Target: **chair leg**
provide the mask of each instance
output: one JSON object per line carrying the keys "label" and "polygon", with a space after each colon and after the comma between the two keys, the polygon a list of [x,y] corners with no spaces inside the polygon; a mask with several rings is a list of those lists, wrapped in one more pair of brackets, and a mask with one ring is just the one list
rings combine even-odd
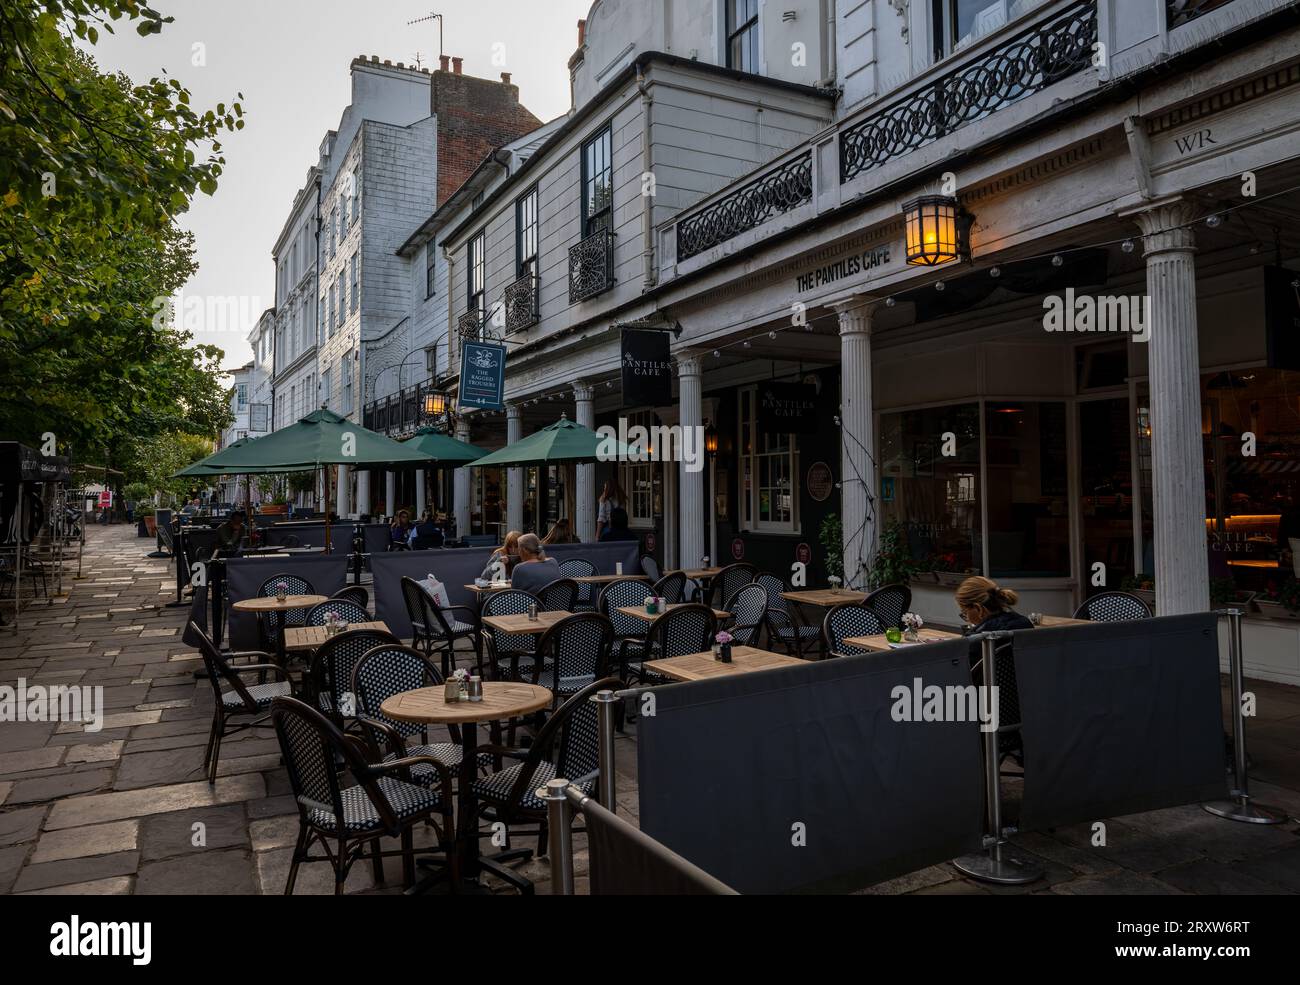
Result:
{"label": "chair leg", "polygon": [[220,709],[218,706],[214,711],[213,721],[204,754],[203,765],[206,772],[210,764],[215,738],[215,736],[220,729]]}
{"label": "chair leg", "polygon": [[218,727],[214,730],[212,752],[208,772],[208,781],[210,785],[214,785],[217,774],[220,747],[224,737],[225,715],[220,715]]}
{"label": "chair leg", "polygon": [[292,895],[296,881],[299,865],[306,856],[306,845],[308,834],[308,828],[300,823],[300,829],[292,858],[287,881],[284,891],[284,896]]}
{"label": "chair leg", "polygon": [[404,889],[409,889],[415,885],[415,867],[413,841],[413,827],[408,826],[402,830],[401,839],[402,861],[402,877]]}
{"label": "chair leg", "polygon": [[548,848],[548,832],[547,823],[544,821],[539,824],[537,848],[535,854],[535,858],[542,858],[547,856]]}
{"label": "chair leg", "polygon": [[344,891],[344,884],[346,877],[345,859],[347,858],[347,842],[341,840],[338,844],[338,850],[336,858],[334,862],[335,884],[334,891],[334,895],[343,895]]}
{"label": "chair leg", "polygon": [[382,884],[384,881],[384,873],[381,843],[379,838],[376,838],[371,841],[371,845],[373,853],[372,862],[372,868],[373,874],[376,884]]}

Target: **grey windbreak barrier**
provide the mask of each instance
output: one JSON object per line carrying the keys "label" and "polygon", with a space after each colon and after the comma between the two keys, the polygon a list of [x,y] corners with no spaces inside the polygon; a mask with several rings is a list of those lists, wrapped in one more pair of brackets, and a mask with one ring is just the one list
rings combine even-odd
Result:
{"label": "grey windbreak barrier", "polygon": [[[318,595],[330,596],[345,586],[349,561],[343,556],[302,555],[286,557],[265,557],[231,558],[226,560],[226,590],[230,603],[257,595],[262,584],[270,577],[283,573],[300,576],[310,582]],[[232,608],[228,611],[230,648],[234,650],[259,649],[256,615],[238,612]]]}
{"label": "grey windbreak barrier", "polygon": [[983,781],[979,721],[894,721],[895,688],[936,687],[970,689],[969,641],[961,640],[673,686],[655,689],[653,713],[638,718],[638,777],[641,830],[740,893],[850,890],[980,849],[983,830]]}
{"label": "grey windbreak barrier", "polygon": [[1027,831],[1224,797],[1226,789],[1216,614],[1201,613],[1124,622],[1016,632],[1013,647],[1020,698],[1026,773],[1020,827]]}

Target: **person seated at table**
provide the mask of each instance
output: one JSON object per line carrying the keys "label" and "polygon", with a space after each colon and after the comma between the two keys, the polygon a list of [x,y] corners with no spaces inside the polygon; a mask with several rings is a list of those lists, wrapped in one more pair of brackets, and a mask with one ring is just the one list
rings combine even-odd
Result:
{"label": "person seated at table", "polygon": [[244,528],[245,516],[244,511],[236,509],[231,511],[225,522],[218,526],[216,532],[216,540],[213,550],[213,556],[234,556],[238,554],[245,534]]}
{"label": "person seated at table", "polygon": [[412,526],[408,512],[404,509],[399,511],[390,526],[390,540],[395,543],[407,543],[410,537]]}
{"label": "person seated at table", "polygon": [[492,553],[480,576],[481,580],[491,581],[496,577],[498,561],[501,564],[500,573],[503,577],[508,579],[511,571],[518,560],[518,545],[521,535],[520,531],[511,531],[506,535],[503,545]]}
{"label": "person seated at table", "polygon": [[535,592],[563,576],[555,559],[546,557],[544,548],[537,534],[529,533],[518,537],[519,562],[515,566],[511,575],[512,588],[524,591]]}
{"label": "person seated at table", "polygon": [[610,511],[610,527],[599,538],[600,542],[623,541],[639,541],[640,537],[629,529],[629,518],[626,510],[621,507],[616,507]]}
{"label": "person seated at table", "polygon": [[442,546],[444,542],[444,536],[442,530],[434,520],[431,512],[425,511],[419,523],[412,527],[409,533],[409,544],[413,550],[427,549]]}
{"label": "person seated at table", "polygon": [[1013,607],[1018,600],[1018,594],[1013,590],[1001,588],[993,580],[980,576],[973,576],[962,581],[956,590],[955,597],[963,622],[974,627],[971,632],[1007,631],[1034,628],[1028,618],[1015,611]]}
{"label": "person seated at table", "polygon": [[572,534],[569,518],[559,518],[552,526],[541,542],[544,545],[578,543],[577,538]]}

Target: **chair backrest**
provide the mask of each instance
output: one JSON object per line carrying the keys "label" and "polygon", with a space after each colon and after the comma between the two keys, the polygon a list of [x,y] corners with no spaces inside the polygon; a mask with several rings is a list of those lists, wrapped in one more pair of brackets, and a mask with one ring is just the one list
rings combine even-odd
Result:
{"label": "chair backrest", "polygon": [[558,612],[556,611],[572,612],[578,597],[578,584],[570,578],[559,578],[547,584],[536,593],[538,602],[539,611]]}
{"label": "chair backrest", "polygon": [[723,567],[715,577],[712,584],[717,590],[717,596],[719,600],[729,599],[742,587],[753,582],[758,573],[757,569],[754,565],[744,562],[737,562]]}
{"label": "chair backrest", "polygon": [[875,611],[887,628],[901,627],[902,617],[910,608],[912,595],[910,589],[900,584],[890,584],[869,593],[862,603]]}
{"label": "chair backrest", "polygon": [[347,623],[352,624],[362,623],[371,621],[371,617],[365,608],[348,599],[338,599],[333,598],[318,604],[307,611],[305,619],[305,626],[321,626],[326,624],[326,618],[332,612]]}
{"label": "chair backrest", "polygon": [[538,652],[542,659],[534,663],[534,669],[539,670],[543,663],[551,663],[554,668],[554,682],[557,692],[566,679],[599,678],[607,673],[614,636],[613,628],[609,620],[597,613],[578,613],[555,624],[543,634],[537,645]]}
{"label": "chair backrest", "polygon": [[717,620],[711,607],[700,604],[686,604],[670,610],[654,620],[647,633],[648,646],[656,659],[710,651],[717,628]]}
{"label": "chair backrest", "polygon": [[842,641],[850,637],[877,635],[888,629],[875,610],[861,603],[843,603],[830,608],[823,621],[822,632],[828,652],[833,655],[844,655],[868,652],[860,648],[847,645]]}
{"label": "chair backrest", "polygon": [[787,600],[782,597],[782,593],[787,590],[784,581],[776,575],[764,572],[756,575],[754,579],[754,583],[764,588],[768,599],[767,605],[768,609],[784,614],[788,609]]}
{"label": "chair backrest", "polygon": [[189,646],[197,648],[200,644],[198,636],[190,630],[193,626],[205,633],[209,632],[208,610],[207,606],[209,589],[206,581],[200,585],[193,586],[193,591],[189,619],[182,635],[182,642]]}
{"label": "chair backrest", "polygon": [[761,585],[751,583],[743,586],[727,599],[724,609],[732,614],[735,621],[730,631],[734,641],[737,645],[757,646],[764,623],[768,604],[768,593]]}
{"label": "chair backrest", "polygon": [[336,764],[341,762],[349,768],[370,799],[384,828],[395,835],[399,830],[398,815],[382,790],[369,775],[365,759],[337,726],[324,715],[303,702],[291,697],[279,697],[272,702],[271,714],[294,795],[303,817],[316,808],[330,812],[337,819],[339,838],[346,837],[340,779]]}
{"label": "chair backrest", "polygon": [[654,582],[658,582],[662,576],[657,562],[651,555],[643,555],[640,560],[642,572]]}
{"label": "chair backrest", "polygon": [[[530,606],[536,604],[540,607],[539,599],[529,592],[513,589],[491,592],[484,601],[481,610],[482,616],[522,614],[528,612]],[[490,655],[497,654],[534,653],[537,637],[533,634],[506,634],[486,627],[484,635],[488,638]]]}
{"label": "chair backrest", "polygon": [[399,579],[403,599],[411,625],[416,636],[434,634],[441,631],[432,603],[427,594],[416,581],[408,576],[403,576]]}
{"label": "chair backrest", "polygon": [[664,576],[654,583],[652,594],[666,599],[669,604],[683,603],[686,578],[683,572],[677,571]]}
{"label": "chair backrest", "polygon": [[356,703],[345,701],[344,696],[349,693],[355,667],[365,653],[378,646],[399,642],[392,634],[377,630],[366,629],[348,631],[329,638],[314,653],[308,673],[311,693],[338,725],[342,723],[344,711]]}
{"label": "chair backrest", "polygon": [[352,601],[364,609],[368,608],[369,600],[369,593],[365,587],[358,585],[351,585],[343,588],[333,594],[330,599],[347,599]]}
{"label": "chair backrest", "polygon": [[382,644],[365,652],[354,667],[351,688],[354,695],[357,715],[382,722],[406,738],[424,732],[425,726],[418,723],[396,721],[383,715],[380,710],[384,701],[397,694],[425,687],[439,686],[444,682],[441,673],[431,661],[416,649],[400,644]]}
{"label": "chair backrest", "polygon": [[[316,593],[310,581],[300,576],[281,572],[264,581],[257,592],[259,597],[272,597],[277,595],[277,585],[282,582],[286,585],[287,595],[311,595]],[[303,610],[298,609],[282,613],[272,611],[265,614],[265,625],[272,630],[279,628],[281,618],[285,625],[305,625]]]}
{"label": "chair backrest", "polygon": [[617,638],[640,637],[644,634],[646,625],[643,620],[617,611],[619,607],[642,606],[647,595],[651,593],[651,588],[639,579],[622,579],[607,583],[598,598],[597,609],[600,613],[610,620]]}
{"label": "chair backrest", "polygon": [[[559,562],[559,569],[562,575],[567,578],[588,577],[599,574],[596,565],[586,558],[569,558]],[[578,593],[575,605],[586,607],[591,607],[594,603],[597,585],[590,583],[578,583]]]}
{"label": "chair backrest", "polygon": [[225,696],[221,686],[223,681],[230,685],[233,692],[238,694],[248,712],[257,712],[258,705],[251,695],[246,684],[225,659],[207,633],[192,620],[186,625],[185,638],[194,640],[205,666],[219,708]]}
{"label": "chair backrest", "polygon": [[431,535],[417,535],[412,541],[410,545],[412,550],[427,550],[443,546],[444,539],[441,534],[433,534]]}
{"label": "chair backrest", "polygon": [[1141,598],[1126,592],[1118,591],[1108,591],[1094,595],[1086,600],[1075,612],[1074,618],[1105,622],[1123,621],[1152,618],[1152,611]]}

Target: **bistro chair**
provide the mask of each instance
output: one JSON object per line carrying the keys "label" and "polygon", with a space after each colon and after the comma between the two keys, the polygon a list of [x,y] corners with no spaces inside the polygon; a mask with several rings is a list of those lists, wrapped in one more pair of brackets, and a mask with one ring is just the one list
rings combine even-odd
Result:
{"label": "bistro chair", "polygon": [[[265,658],[262,662],[234,666],[222,655],[206,632],[191,620],[186,627],[186,637],[195,640],[213,688],[215,701],[213,719],[204,759],[208,782],[214,785],[217,774],[220,747],[224,737],[258,727],[268,727],[267,716],[274,699],[293,695],[293,689],[287,671],[273,660],[271,654],[253,651],[244,655]],[[256,671],[264,681],[266,673],[272,674],[278,679],[270,683],[247,684],[240,675]],[[239,719],[241,723],[231,726],[231,719]],[[222,690],[222,681],[229,685],[229,690]]]}
{"label": "bistro chair", "polygon": [[642,619],[617,611],[621,607],[639,607],[644,605],[645,598],[651,591],[642,580],[635,579],[622,579],[607,583],[598,598],[597,610],[611,622],[616,642],[630,638],[639,640],[645,635],[646,624]]}
{"label": "bistro chair", "polygon": [[539,611],[556,612],[572,612],[579,595],[579,585],[570,578],[565,577],[554,580],[543,587],[536,593]]}
{"label": "bistro chair", "polygon": [[[363,742],[346,734],[317,710],[293,698],[281,697],[272,702],[272,716],[300,817],[300,827],[291,862],[284,895],[292,895],[300,863],[327,860],[334,870],[336,895],[341,895],[351,865],[365,856],[369,845],[376,882],[383,882],[383,857],[402,856],[403,884],[408,888],[415,884],[414,825],[431,821],[438,835],[438,851],[444,855],[453,886],[460,880],[454,837],[452,771],[434,757],[415,755],[372,761]],[[412,771],[420,767],[438,774],[438,784],[425,785],[412,782]],[[382,851],[380,837],[400,837],[401,851]],[[356,783],[344,787],[336,763],[343,763]],[[310,848],[319,841],[325,856],[310,857]]]}
{"label": "bistro chair", "polygon": [[662,577],[658,563],[652,555],[643,555],[640,559],[640,563],[643,574],[650,578],[652,583],[657,583]]}
{"label": "bistro chair", "polygon": [[[434,663],[416,649],[400,643],[378,645],[365,652],[354,668],[350,689],[354,695],[357,724],[375,751],[385,748],[391,750],[382,758],[385,762],[413,755],[431,757],[454,771],[459,771],[463,758],[460,729],[455,725],[446,725],[451,741],[429,742],[427,725],[395,720],[383,715],[380,709],[384,701],[395,695],[426,687],[442,687],[444,679]],[[441,776],[437,770],[426,766],[414,766],[411,771],[412,781],[426,785],[441,784]],[[488,767],[494,761],[490,752],[478,755],[478,765]],[[418,738],[418,744],[408,745],[407,740]]]}
{"label": "bistro chair", "polygon": [[[600,690],[617,689],[621,683],[617,678],[608,677],[593,681],[574,693],[550,716],[527,750],[494,747],[498,754],[522,761],[492,773],[476,781],[473,786],[481,814],[491,820],[504,822],[508,832],[517,831],[520,824],[537,823],[538,855],[545,850],[547,834],[547,804],[534,792],[556,776],[574,777],[574,784],[585,793],[595,795],[599,773],[599,732],[596,703],[590,699]],[[532,883],[516,871],[485,857],[480,864],[525,894],[533,894]]]}
{"label": "bistro chair", "polygon": [[861,603],[851,602],[832,606],[824,618],[822,626],[823,644],[830,656],[840,656],[860,654],[868,651],[843,643],[846,638],[882,634],[888,628],[875,611]]}
{"label": "bistro chair", "polygon": [[1143,599],[1129,593],[1120,591],[1107,591],[1091,596],[1075,611],[1073,618],[1102,622],[1124,621],[1151,618],[1152,612]]}
{"label": "bistro chair", "polygon": [[[521,680],[521,673],[535,660],[537,635],[528,633],[504,633],[491,629],[485,625],[482,632],[486,647],[491,675],[494,680]],[[481,613],[484,617],[527,613],[531,605],[540,605],[537,596],[515,588],[490,593],[483,601]]]}
{"label": "bistro chair", "polygon": [[742,561],[723,567],[711,582],[708,598],[702,600],[710,603],[716,597],[719,601],[730,598],[743,586],[754,582],[759,572],[754,565]]}
{"label": "bistro chair", "polygon": [[358,585],[352,585],[341,589],[330,596],[330,599],[346,599],[355,603],[363,609],[368,609],[369,603],[369,594],[365,587]]}
{"label": "bistro chair", "polygon": [[678,604],[683,602],[686,582],[686,576],[681,570],[664,576],[655,582],[649,594],[664,598],[669,604]]}
{"label": "bistro chair", "polygon": [[534,661],[521,676],[527,682],[548,688],[553,694],[552,710],[558,707],[561,701],[577,692],[594,680],[608,675],[614,632],[610,621],[600,614],[591,612],[576,614],[553,625],[541,637],[537,645],[538,661]]}
{"label": "bistro chair", "polygon": [[702,604],[690,603],[671,610],[659,616],[651,623],[643,641],[630,639],[622,641],[619,648],[619,662],[620,674],[624,680],[646,684],[669,683],[669,679],[644,668],[644,661],[710,651],[717,628],[717,619],[712,608]]}
{"label": "bistro chair", "polygon": [[750,583],[739,588],[726,602],[724,609],[732,614],[735,623],[727,630],[732,635],[734,644],[757,647],[764,627],[768,603],[767,591],[760,585]]}
{"label": "bistro chair", "polygon": [[337,727],[344,728],[347,718],[355,716],[355,699],[349,691],[355,667],[365,653],[378,646],[399,642],[392,634],[376,629],[348,630],[327,639],[314,653],[306,676],[307,692],[321,711],[328,715]]}
{"label": "bistro chair", "polygon": [[820,627],[804,624],[801,619],[796,606],[790,604],[782,595],[787,590],[783,580],[770,573],[760,573],[755,579],[755,583],[763,587],[768,597],[766,618],[769,641],[780,644],[789,654],[803,658],[806,651],[820,646],[821,634]]}
{"label": "bistro chair", "polygon": [[[455,645],[458,640],[469,639],[474,649],[476,666],[482,672],[482,651],[478,630],[475,624],[477,617],[471,606],[453,605],[442,608],[437,606],[420,584],[408,576],[401,576],[400,583],[403,598],[412,627],[412,645],[431,657],[436,653],[440,653],[443,676],[450,676],[455,664]],[[467,614],[470,621],[464,621],[456,616],[457,611]]]}
{"label": "bistro chair", "polygon": [[[570,558],[559,562],[560,573],[567,578],[590,577],[598,574],[598,570],[595,564],[584,558]],[[598,586],[592,583],[578,583],[578,595],[572,611],[595,611],[595,591]]]}
{"label": "bistro chair", "polygon": [[[259,622],[264,650],[273,650],[282,660],[284,655],[282,648],[282,629],[291,626],[301,626],[305,624],[305,615],[303,609],[293,609],[282,613],[271,611],[261,614]],[[277,593],[277,585],[282,582],[287,585],[287,595],[316,595],[314,587],[308,580],[300,576],[283,573],[271,577],[264,581],[257,592],[258,597],[275,597]]]}
{"label": "bistro chair", "polygon": [[308,610],[305,619],[305,626],[322,626],[326,624],[328,615],[332,613],[351,625],[371,621],[371,617],[365,608],[348,599],[331,599],[320,603]]}
{"label": "bistro chair", "polygon": [[874,610],[887,628],[901,628],[903,614],[910,610],[912,595],[910,589],[899,583],[884,586],[869,593],[862,603]]}

